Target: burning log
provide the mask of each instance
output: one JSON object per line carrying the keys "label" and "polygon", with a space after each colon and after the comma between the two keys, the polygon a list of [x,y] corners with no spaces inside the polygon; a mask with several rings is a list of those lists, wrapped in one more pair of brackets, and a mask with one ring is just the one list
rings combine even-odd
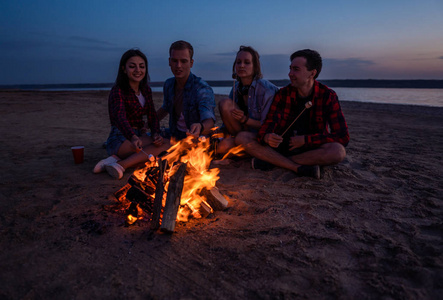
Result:
{"label": "burning log", "polygon": [[122,202],[122,203],[126,201],[126,195],[127,191],[131,188],[131,185],[129,184],[127,184],[120,189],[114,193],[115,198],[120,202]]}
{"label": "burning log", "polygon": [[204,218],[206,217],[212,212],[212,208],[204,201],[200,203],[199,213],[203,219]]}
{"label": "burning log", "polygon": [[202,190],[202,193],[206,196],[207,200],[206,200],[208,203],[214,210],[219,211],[226,209],[228,205],[228,202],[224,196],[219,192],[218,188],[214,186],[210,190],[206,189],[206,188]]}
{"label": "burning log", "polygon": [[180,201],[183,188],[184,178],[185,177],[187,164],[186,163],[182,163],[175,174],[170,178],[169,184],[163,216],[161,224],[161,231],[170,233],[174,232],[178,209],[180,205]]}
{"label": "burning log", "polygon": [[156,186],[157,181],[157,177],[156,175],[159,171],[159,167],[150,167],[145,173],[144,179],[142,180],[138,178],[133,173],[128,180],[128,184],[132,186],[136,186],[140,189],[149,194],[154,194]]}
{"label": "burning log", "polygon": [[[128,191],[126,195],[126,199],[130,201],[133,204],[138,204],[146,211],[150,213],[152,212],[152,209],[153,197],[145,192],[143,190],[136,186],[132,186]],[[136,216],[138,215],[134,215],[132,216]]]}
{"label": "burning log", "polygon": [[151,222],[151,229],[153,230],[157,230],[160,226],[160,220],[164,190],[164,177],[165,171],[167,168],[168,164],[167,160],[162,160],[160,157],[158,160],[159,170],[157,182],[155,191],[155,195],[153,208],[153,212]]}

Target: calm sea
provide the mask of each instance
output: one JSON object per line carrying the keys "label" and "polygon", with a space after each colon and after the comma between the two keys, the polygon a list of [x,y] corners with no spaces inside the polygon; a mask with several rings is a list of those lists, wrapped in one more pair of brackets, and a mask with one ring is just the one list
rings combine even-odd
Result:
{"label": "calm sea", "polygon": [[[398,88],[332,88],[337,94],[340,100],[381,103],[400,104],[405,104],[429,106],[443,107],[443,89],[420,89]],[[232,87],[213,87],[214,93],[228,96]],[[162,92],[162,87],[153,87],[152,90]]]}
{"label": "calm sea", "polygon": [[[400,104],[419,105],[424,106],[443,107],[443,89],[439,88],[433,88],[429,89],[423,88],[416,89],[410,88],[360,88],[354,87],[350,88],[332,87],[338,95],[340,100],[381,103]],[[82,87],[70,88],[66,87],[54,88],[41,88],[35,87],[31,89],[51,91],[100,90],[110,90],[110,87]],[[232,86],[213,87],[214,93],[222,95],[229,95]],[[159,92],[163,91],[162,87],[152,87],[153,91]]]}

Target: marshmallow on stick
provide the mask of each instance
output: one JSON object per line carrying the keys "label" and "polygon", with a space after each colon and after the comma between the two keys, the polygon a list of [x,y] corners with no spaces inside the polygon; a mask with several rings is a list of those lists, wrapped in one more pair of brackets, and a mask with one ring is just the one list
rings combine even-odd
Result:
{"label": "marshmallow on stick", "polygon": [[144,150],[140,149],[139,148],[140,151],[144,153],[144,154],[148,156],[149,161],[153,162],[155,159],[155,157],[151,154],[147,154]]}
{"label": "marshmallow on stick", "polygon": [[298,119],[303,113],[305,110],[310,108],[311,106],[312,108],[312,103],[313,102],[309,101],[305,103],[305,107],[302,111],[295,119],[287,128],[281,135],[282,136],[287,132]]}

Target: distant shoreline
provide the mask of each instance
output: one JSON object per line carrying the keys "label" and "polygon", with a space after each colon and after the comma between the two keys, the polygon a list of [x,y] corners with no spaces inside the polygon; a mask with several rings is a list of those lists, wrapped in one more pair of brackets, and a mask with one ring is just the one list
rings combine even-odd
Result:
{"label": "distant shoreline", "polygon": [[[367,80],[320,80],[318,81],[330,87],[357,88],[408,88],[421,89],[419,88],[428,89],[443,89],[443,80],[380,80],[371,79]],[[78,84],[26,84],[4,85],[0,85],[0,89],[38,90],[53,89],[101,89],[101,88],[106,89],[112,87],[113,83],[93,83],[87,84],[82,83]],[[218,81],[208,80],[207,83],[213,87],[227,87],[232,85],[232,80],[222,80]],[[289,80],[270,80],[271,82],[280,87],[285,86],[289,84]],[[159,87],[163,86],[163,82],[151,82],[150,86],[155,87]]]}

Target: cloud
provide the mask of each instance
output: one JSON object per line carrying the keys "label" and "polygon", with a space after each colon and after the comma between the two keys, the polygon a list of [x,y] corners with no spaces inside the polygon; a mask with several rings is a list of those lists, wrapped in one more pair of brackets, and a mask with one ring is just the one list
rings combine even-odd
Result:
{"label": "cloud", "polygon": [[337,59],[326,58],[322,60],[324,64],[328,64],[332,66],[349,67],[353,68],[357,67],[375,65],[375,64],[376,63],[371,60],[367,60],[359,58],[355,58]]}
{"label": "cloud", "polygon": [[443,56],[441,56],[437,59],[443,59]]}
{"label": "cloud", "polygon": [[37,34],[32,34],[32,35],[19,38],[13,37],[5,38],[1,40],[3,51],[4,49],[6,55],[13,56],[24,55],[38,58],[37,57],[45,56],[52,57],[61,51],[66,55],[66,49],[75,49],[76,53],[79,50],[84,50],[122,52],[128,50],[125,48],[109,42],[101,40],[78,36],[65,37],[57,35]]}
{"label": "cloud", "polygon": [[288,74],[289,66],[290,64],[289,55],[285,54],[265,54],[260,56],[260,58],[262,73],[265,79],[288,79]]}
{"label": "cloud", "polygon": [[10,39],[8,40],[2,40],[2,46],[3,50],[8,51],[14,51],[22,49],[36,48],[40,47],[44,47],[48,46],[48,42],[41,40],[36,40],[24,39],[18,40],[14,39]]}
{"label": "cloud", "polygon": [[376,74],[372,73],[375,71],[369,69],[377,65],[374,61],[360,58],[348,58],[340,59],[328,58],[324,58],[322,71],[320,77],[324,79],[360,79],[371,78],[375,75],[376,78],[380,74],[375,70]]}
{"label": "cloud", "polygon": [[72,36],[67,39],[70,41],[83,43],[90,44],[109,45],[113,46],[115,44],[105,41],[104,41],[97,39],[90,38],[78,36]]}
{"label": "cloud", "polygon": [[128,50],[128,48],[126,48],[118,46],[105,46],[85,45],[76,45],[78,44],[72,45],[73,44],[69,45],[68,44],[64,45],[60,45],[60,48],[79,49],[83,49],[97,51],[104,51],[117,52],[121,52],[122,55],[124,51]]}
{"label": "cloud", "polygon": [[109,51],[123,52],[127,50],[127,48],[116,45],[116,44],[105,41],[98,39],[80,36],[71,36],[67,38],[67,43],[63,43],[59,46],[75,49],[83,49],[97,51]]}
{"label": "cloud", "polygon": [[91,83],[112,82],[115,78],[118,65],[106,59],[100,60],[73,59],[70,57],[66,58],[50,57],[43,57],[41,58],[23,58],[18,62],[14,60],[6,60],[0,59],[0,68],[9,71],[6,73],[0,72],[0,84],[45,84],[56,83],[60,84],[67,83]]}

